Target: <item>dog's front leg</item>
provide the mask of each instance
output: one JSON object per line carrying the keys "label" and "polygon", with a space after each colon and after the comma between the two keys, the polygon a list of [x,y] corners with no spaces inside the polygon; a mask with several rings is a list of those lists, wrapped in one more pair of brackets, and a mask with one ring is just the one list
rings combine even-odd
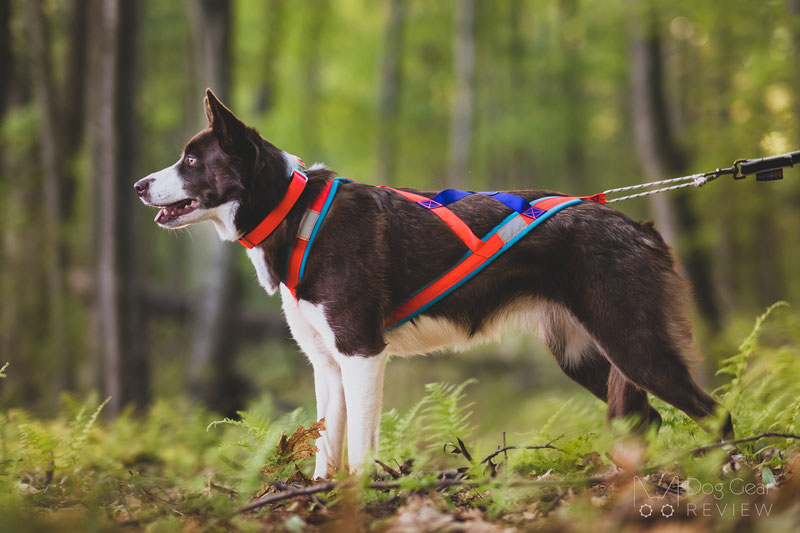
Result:
{"label": "dog's front leg", "polygon": [[350,471],[354,473],[361,471],[370,455],[376,451],[378,443],[378,432],[381,413],[384,369],[386,362],[386,352],[370,357],[340,355],[337,359],[340,366],[346,406],[347,419],[348,459]]}
{"label": "dog's front leg", "polygon": [[298,303],[285,287],[281,285],[284,312],[293,336],[312,364],[314,372],[317,413],[317,420],[324,418],[326,427],[316,442],[318,450],[315,460],[314,478],[325,478],[330,473],[340,470],[343,465],[343,452],[344,432],[346,421],[345,400],[340,366],[325,343],[323,338],[315,327],[300,311]]}
{"label": "dog's front leg", "polygon": [[321,437],[315,442],[318,449],[314,473],[314,479],[329,477],[332,473],[341,469],[343,461],[343,446],[346,417],[345,406],[345,400],[340,369],[337,363],[328,354],[320,353],[315,357],[310,357],[314,370],[315,389],[318,420],[324,418],[326,428]]}

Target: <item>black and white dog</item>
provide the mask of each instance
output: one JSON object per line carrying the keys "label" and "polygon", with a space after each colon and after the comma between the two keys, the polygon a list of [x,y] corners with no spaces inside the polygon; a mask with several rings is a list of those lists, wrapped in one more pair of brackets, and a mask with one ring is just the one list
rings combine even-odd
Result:
{"label": "black and white dog", "polygon": [[[711,414],[717,403],[693,381],[687,366],[695,357],[691,325],[686,315],[691,293],[667,245],[651,224],[634,221],[619,212],[593,202],[583,202],[553,215],[464,285],[413,320],[389,332],[384,331],[385,318],[414,292],[458,262],[467,248],[437,216],[391,190],[358,183],[342,184],[320,229],[294,298],[285,284],[287,257],[307,208],[335,173],[318,164],[309,169],[307,185],[287,215],[265,240],[247,252],[266,291],[271,295],[280,289],[284,311],[294,338],[313,364],[318,418],[325,418],[326,429],[318,444],[314,477],[324,477],[344,466],[343,445],[346,425],[350,470],[359,470],[376,447],[382,397],[383,375],[387,354],[415,355],[496,338],[507,325],[540,333],[564,373],[608,404],[608,418],[637,415],[643,426],[660,422],[660,415],[648,404],[648,391],[698,420]],[[188,141],[177,163],[138,181],[134,186],[143,203],[160,208],[154,222],[171,230],[206,220],[213,222],[222,240],[235,241],[252,230],[282,202],[297,164],[297,158],[275,147],[242,122],[208,90],[205,105],[209,126]],[[451,209],[478,235],[484,235],[511,211],[492,198],[475,194],[451,205]],[[556,193],[536,190],[513,191],[529,201]],[[724,432],[733,431],[729,418]]]}

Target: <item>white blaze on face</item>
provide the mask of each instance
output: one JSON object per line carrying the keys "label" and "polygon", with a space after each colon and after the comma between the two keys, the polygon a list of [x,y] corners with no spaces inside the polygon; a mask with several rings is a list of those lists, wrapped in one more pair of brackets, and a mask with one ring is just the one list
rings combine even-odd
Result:
{"label": "white blaze on face", "polygon": [[183,159],[183,155],[175,164],[160,171],[151,174],[143,180],[149,180],[148,192],[140,198],[147,205],[158,207],[162,207],[154,221],[163,227],[173,229],[181,228],[202,221],[209,220],[213,222],[222,240],[235,240],[239,238],[239,233],[234,222],[239,203],[235,201],[230,201],[215,207],[210,208],[200,205],[200,201],[190,197],[184,186],[184,181],[178,170]]}
{"label": "white blaze on face", "polygon": [[188,195],[183,186],[183,182],[177,170],[183,158],[182,156],[175,164],[157,172],[151,174],[146,177],[152,179],[149,188],[149,204],[156,205],[162,206],[171,204],[187,198]]}

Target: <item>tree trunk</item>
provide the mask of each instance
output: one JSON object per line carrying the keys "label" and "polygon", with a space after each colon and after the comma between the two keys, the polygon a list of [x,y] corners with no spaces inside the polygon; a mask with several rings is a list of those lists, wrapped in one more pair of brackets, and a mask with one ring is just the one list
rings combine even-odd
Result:
{"label": "tree trunk", "polygon": [[564,153],[564,168],[565,172],[564,185],[565,190],[572,192],[581,190],[585,165],[584,142],[583,133],[586,129],[586,119],[582,81],[582,68],[580,54],[580,43],[575,29],[578,24],[579,0],[560,0],[558,5],[560,17],[560,40],[562,56],[562,62],[558,81],[561,88],[561,93],[566,105],[565,112],[565,124],[566,131]]}
{"label": "tree trunk", "polygon": [[51,74],[50,45],[46,22],[40,1],[31,0],[26,3],[26,18],[31,57],[34,94],[38,109],[39,122],[40,158],[43,173],[42,192],[44,214],[42,231],[45,261],[47,268],[47,291],[48,310],[47,315],[50,356],[61,364],[65,359],[65,326],[64,249],[62,236],[62,225],[61,194],[63,178],[58,134],[59,128],[54,82]]}
{"label": "tree trunk", "polygon": [[[683,158],[674,143],[668,119],[660,38],[658,31],[656,14],[649,8],[644,15],[633,15],[629,20],[629,49],[633,115],[633,123],[637,150],[646,181],[663,179],[683,169]],[[663,195],[654,195],[649,197],[658,227],[667,242],[674,243],[677,237],[676,216],[668,197]]]}
{"label": "tree trunk", "polygon": [[[211,260],[211,271],[202,278],[208,280],[195,319],[194,339],[190,359],[189,378],[192,394],[209,407],[230,415],[242,408],[244,390],[234,368],[236,351],[234,329],[238,310],[235,304],[240,290],[240,284],[235,268],[235,252],[228,243],[221,242],[217,236],[209,231],[207,243]],[[225,103],[229,98],[229,79],[231,18],[230,2],[224,0],[193,0],[189,5],[194,35],[199,85],[211,88]]]}
{"label": "tree trunk", "polygon": [[[686,171],[686,156],[678,146],[674,136],[669,118],[661,43],[658,27],[658,16],[653,4],[648,3],[641,11],[628,18],[630,66],[634,129],[637,150],[646,180],[651,181],[679,175]],[[711,273],[711,259],[708,251],[698,246],[693,234],[697,226],[697,220],[685,196],[676,193],[674,204],[666,194],[657,194],[649,197],[657,226],[667,242],[673,245],[677,242],[679,233],[685,235],[688,245],[683,258],[686,272],[693,285],[699,310],[714,330],[719,327],[719,313]]]}
{"label": "tree trunk", "polygon": [[264,59],[262,79],[257,95],[256,112],[262,114],[268,113],[274,106],[276,101],[277,73],[275,67],[285,40],[285,35],[283,30],[285,22],[284,16],[286,9],[286,0],[269,0],[266,4],[267,17],[266,40],[264,50]]}
{"label": "tree trunk", "polygon": [[150,400],[150,369],[148,347],[148,330],[141,299],[142,282],[137,262],[140,241],[133,214],[140,206],[137,196],[131,192],[133,182],[141,175],[137,166],[139,147],[139,130],[136,111],[136,98],[139,76],[137,51],[139,39],[139,10],[142,4],[137,0],[122,0],[120,4],[120,20],[123,24],[118,33],[118,52],[116,97],[117,105],[116,121],[118,133],[117,203],[118,207],[119,236],[116,246],[116,252],[119,259],[119,279],[123,281],[120,288],[121,315],[124,319],[120,331],[124,345],[124,357],[121,363],[124,402],[140,407],[147,405]]}
{"label": "tree trunk", "polygon": [[[788,0],[788,9],[790,16],[790,27],[792,30],[793,54],[796,61],[800,59],[800,0]],[[795,96],[795,116],[800,120],[800,97]],[[794,71],[796,83],[795,88],[800,87],[800,70],[795,68]],[[796,131],[797,135],[800,136],[800,131]]]}
{"label": "tree trunk", "polygon": [[380,78],[380,95],[378,111],[377,170],[377,182],[389,185],[394,184],[398,143],[398,120],[399,98],[402,82],[402,54],[405,17],[405,9],[404,0],[391,0],[388,11]]}
{"label": "tree trunk", "polygon": [[448,169],[448,185],[464,189],[468,182],[469,157],[470,153],[475,85],[474,62],[475,12],[475,0],[456,0],[454,51],[454,80],[455,84],[450,126],[450,137]]}
{"label": "tree trunk", "polygon": [[61,85],[58,110],[60,118],[59,144],[62,148],[64,178],[65,182],[62,191],[62,208],[67,219],[71,218],[74,202],[76,177],[72,169],[83,139],[85,116],[88,46],[88,13],[85,0],[71,0],[68,4],[67,14],[68,20],[68,31],[65,64],[65,77]]}
{"label": "tree trunk", "polygon": [[136,151],[134,113],[136,10],[139,4],[134,0],[97,0],[92,38],[91,100],[93,104],[89,109],[90,145],[93,177],[96,194],[95,204],[96,252],[96,332],[103,363],[103,389],[111,398],[107,410],[114,416],[128,403],[143,407],[149,396],[149,373],[141,328],[142,318],[137,300],[138,282],[131,211],[133,195],[130,190],[135,177],[130,168]]}
{"label": "tree trunk", "polygon": [[321,140],[324,127],[319,121],[320,83],[321,73],[323,64],[321,60],[322,44],[322,37],[330,11],[330,5],[329,0],[314,0],[304,4],[309,11],[304,18],[304,34],[314,37],[305,40],[301,51],[304,70],[303,82],[301,86],[301,96],[304,103],[303,110],[304,141],[309,154],[318,160],[324,160],[323,146]]}
{"label": "tree trunk", "polygon": [[[11,46],[11,0],[0,0],[0,79],[5,80],[10,80],[14,79],[14,59]],[[4,117],[9,101],[9,84],[5,82],[0,84],[0,120]]]}

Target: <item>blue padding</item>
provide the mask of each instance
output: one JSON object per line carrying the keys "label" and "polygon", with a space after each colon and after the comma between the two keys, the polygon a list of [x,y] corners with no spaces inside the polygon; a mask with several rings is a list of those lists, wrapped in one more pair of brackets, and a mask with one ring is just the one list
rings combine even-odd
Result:
{"label": "blue padding", "polygon": [[470,195],[475,194],[473,191],[465,191],[454,189],[445,189],[432,198],[432,200],[444,206],[462,199],[463,198]]}
{"label": "blue padding", "polygon": [[[575,199],[558,205],[548,210],[541,216],[532,222],[499,250],[458,282],[443,293],[423,306],[404,318],[386,328],[385,331],[390,331],[408,322],[422,313],[456,289],[465,283],[522,238],[532,229],[551,216],[561,210],[567,207],[581,202],[580,198]],[[454,268],[472,253],[468,252],[455,266],[411,295],[406,301],[414,296],[435,282]],[[487,239],[504,225],[517,215],[511,215],[505,219],[502,223],[493,229],[483,240]],[[538,199],[530,203],[531,206],[549,197]]]}
{"label": "blue padding", "polygon": [[[473,194],[479,194],[492,197],[504,204],[518,213],[522,213],[530,207],[530,204],[523,198],[513,194],[495,191],[488,191],[476,193],[472,191],[466,191],[455,189],[445,189],[432,198],[432,201],[442,206],[446,206]],[[440,206],[435,204],[428,205],[420,204],[429,208]]]}
{"label": "blue padding", "polygon": [[502,192],[483,192],[479,194],[484,194],[493,197],[518,213],[522,213],[530,207],[530,204],[523,198],[513,194]]}

